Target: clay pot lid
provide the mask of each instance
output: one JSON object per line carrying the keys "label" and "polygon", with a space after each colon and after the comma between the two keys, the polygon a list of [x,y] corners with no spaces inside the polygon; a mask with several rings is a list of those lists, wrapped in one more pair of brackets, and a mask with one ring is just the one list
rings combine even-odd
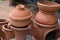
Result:
{"label": "clay pot lid", "polygon": [[41,1],[37,3],[38,5],[48,7],[60,7],[60,4],[54,2],[48,1]]}
{"label": "clay pot lid", "polygon": [[15,9],[13,9],[11,13],[9,15],[10,18],[16,20],[23,20],[28,19],[32,17],[32,12],[30,12],[27,8],[26,10],[25,6],[20,4],[21,5],[17,5]]}
{"label": "clay pot lid", "polygon": [[59,38],[56,40],[60,40],[60,36]]}

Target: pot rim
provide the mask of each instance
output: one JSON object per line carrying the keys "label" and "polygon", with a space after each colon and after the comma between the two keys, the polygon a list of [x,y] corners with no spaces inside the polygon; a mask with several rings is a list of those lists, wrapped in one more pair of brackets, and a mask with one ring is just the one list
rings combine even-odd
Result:
{"label": "pot rim", "polygon": [[32,11],[29,16],[24,17],[20,18],[12,17],[11,13],[10,15],[9,13],[9,18],[16,20],[21,20],[19,21],[24,20],[31,18],[32,16]]}
{"label": "pot rim", "polygon": [[[46,2],[49,2],[54,4],[56,5],[49,5],[38,2],[37,3],[38,5],[48,7],[60,7],[60,4],[59,4],[55,2],[46,1]],[[45,2],[45,1],[41,1],[41,2]]]}
{"label": "pot rim", "polygon": [[48,33],[52,32],[53,31],[57,30],[57,28],[53,28],[55,29],[52,29],[48,31],[44,34],[43,40],[45,40],[46,37]]}
{"label": "pot rim", "polygon": [[7,26],[7,24],[6,24],[2,26],[2,29],[8,31],[12,31],[12,29],[6,28]]}
{"label": "pot rim", "polygon": [[26,30],[31,29],[32,24],[29,24],[31,25],[27,25],[29,26],[25,28],[18,28],[11,26],[10,27],[11,29],[16,30]]}
{"label": "pot rim", "polygon": [[6,23],[10,22],[8,20],[4,19],[0,19],[0,24]]}
{"label": "pot rim", "polygon": [[32,20],[34,23],[40,26],[45,27],[51,28],[52,27],[53,28],[57,26],[59,24],[57,23],[53,25],[47,25],[49,24],[45,25],[47,24],[41,24],[36,21],[37,20]]}

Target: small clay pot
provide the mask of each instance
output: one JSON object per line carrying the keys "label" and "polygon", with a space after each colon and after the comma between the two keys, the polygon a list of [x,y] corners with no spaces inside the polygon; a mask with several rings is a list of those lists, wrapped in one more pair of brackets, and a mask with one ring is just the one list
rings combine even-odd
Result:
{"label": "small clay pot", "polygon": [[31,29],[29,24],[27,27],[23,28],[17,28],[13,26],[9,27],[12,29],[13,29],[14,35],[15,33],[15,39],[18,40],[26,40],[26,35],[28,34],[28,30]]}
{"label": "small clay pot", "polygon": [[15,37],[14,36],[12,29],[8,28],[7,25],[8,24],[2,26],[2,31],[5,33],[7,40],[9,40]]}
{"label": "small clay pot", "polygon": [[0,27],[5,24],[8,24],[8,21],[5,19],[0,19]]}
{"label": "small clay pot", "polygon": [[57,11],[57,10],[60,6],[60,4],[54,2],[46,1],[41,1],[37,3],[39,8],[39,10],[41,10],[47,12],[53,13]]}
{"label": "small clay pot", "polygon": [[26,9],[24,5],[17,5],[15,9],[12,10],[12,12],[10,12],[9,16],[11,25],[15,26],[16,27],[23,27],[30,24],[31,22],[32,13],[27,9]]}

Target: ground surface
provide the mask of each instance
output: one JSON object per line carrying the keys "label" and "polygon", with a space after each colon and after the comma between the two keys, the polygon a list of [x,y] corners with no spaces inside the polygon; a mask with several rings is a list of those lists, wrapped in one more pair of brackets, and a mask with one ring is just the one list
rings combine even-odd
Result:
{"label": "ground surface", "polygon": [[10,12],[14,7],[9,6],[8,1],[0,1],[0,18],[3,18],[8,19],[8,15]]}

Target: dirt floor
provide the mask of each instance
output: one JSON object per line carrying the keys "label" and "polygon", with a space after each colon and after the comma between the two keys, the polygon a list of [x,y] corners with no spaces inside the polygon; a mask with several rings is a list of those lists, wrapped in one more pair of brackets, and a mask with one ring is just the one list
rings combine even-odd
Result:
{"label": "dirt floor", "polygon": [[10,6],[9,7],[9,2],[7,1],[0,1],[0,18],[3,18],[8,19],[8,15],[10,12],[14,7]]}

